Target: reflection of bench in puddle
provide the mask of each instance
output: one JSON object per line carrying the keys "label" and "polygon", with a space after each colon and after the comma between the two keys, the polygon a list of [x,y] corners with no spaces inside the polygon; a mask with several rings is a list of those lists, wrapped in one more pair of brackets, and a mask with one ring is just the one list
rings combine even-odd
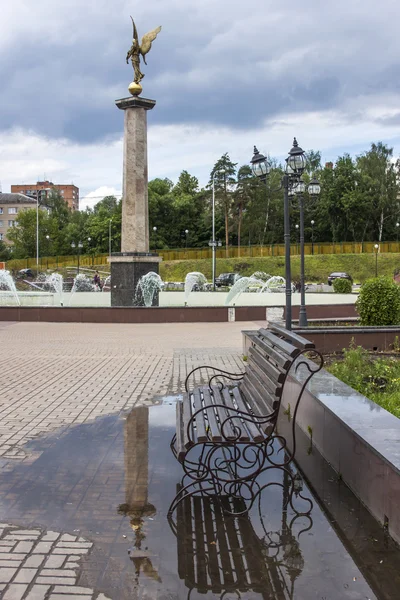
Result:
{"label": "reflection of bench in puddle", "polygon": [[[178,562],[178,573],[188,589],[188,599],[194,589],[202,595],[210,591],[225,599],[229,593],[240,599],[242,593],[251,591],[266,599],[274,599],[285,600],[294,598],[294,586],[296,578],[301,574],[304,562],[297,538],[291,531],[298,516],[294,516],[291,522],[287,523],[287,491],[284,486],[283,493],[281,526],[278,532],[270,532],[265,529],[261,515],[261,508],[259,504],[259,519],[260,535],[257,535],[248,512],[240,516],[232,516],[227,513],[241,513],[245,507],[244,500],[230,496],[186,496],[176,508],[176,520],[169,516],[170,525],[177,538]],[[312,525],[311,517],[303,517],[301,530],[309,530]]]}

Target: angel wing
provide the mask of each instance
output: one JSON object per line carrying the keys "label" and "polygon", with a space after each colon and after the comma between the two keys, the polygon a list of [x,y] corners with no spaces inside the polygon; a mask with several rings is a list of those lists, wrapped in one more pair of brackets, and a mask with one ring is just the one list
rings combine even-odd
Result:
{"label": "angel wing", "polygon": [[133,39],[135,39],[138,43],[138,36],[136,26],[132,17],[131,15],[130,17],[132,21],[133,27]]}
{"label": "angel wing", "polygon": [[142,56],[145,63],[147,65],[146,61],[145,56],[150,50],[152,45],[152,43],[156,38],[158,34],[161,30],[161,25],[143,36],[141,43],[140,50]]}

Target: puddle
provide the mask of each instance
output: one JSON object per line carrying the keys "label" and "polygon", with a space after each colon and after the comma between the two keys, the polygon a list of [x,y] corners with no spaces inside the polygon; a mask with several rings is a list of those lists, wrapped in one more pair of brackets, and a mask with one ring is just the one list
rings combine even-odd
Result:
{"label": "puddle", "polygon": [[182,475],[181,467],[170,453],[169,443],[175,429],[174,396],[161,405],[137,408],[123,418],[109,416],[31,442],[28,449],[42,453],[32,465],[18,464],[12,471],[0,473],[0,520],[26,528],[35,527],[78,535],[95,543],[93,549],[83,561],[77,584],[100,591],[114,600],[164,600],[204,598],[294,600],[394,600],[400,588],[400,552],[345,486],[336,480],[326,464],[320,489],[315,485],[314,496],[306,486],[303,494],[313,499],[314,505],[310,520],[303,516],[293,521],[293,511],[284,511],[285,483],[279,470],[275,478],[284,486],[267,488],[259,506],[253,508],[249,518],[226,518],[212,498],[199,498],[186,503],[169,523],[167,513]]}

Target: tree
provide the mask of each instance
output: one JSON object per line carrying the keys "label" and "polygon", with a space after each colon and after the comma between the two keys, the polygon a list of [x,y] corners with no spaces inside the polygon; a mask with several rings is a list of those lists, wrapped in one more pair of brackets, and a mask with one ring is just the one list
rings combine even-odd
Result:
{"label": "tree", "polygon": [[212,186],[214,177],[215,192],[216,200],[223,209],[225,224],[225,233],[226,257],[229,257],[229,223],[232,205],[233,186],[236,184],[236,169],[237,163],[233,163],[230,159],[228,153],[225,153],[215,164],[211,172],[209,186]]}
{"label": "tree", "polygon": [[370,150],[357,158],[357,167],[361,177],[363,197],[368,197],[370,205],[378,239],[381,243],[383,236],[384,223],[388,219],[393,218],[393,214],[397,211],[397,199],[399,191],[396,169],[393,160],[393,148],[390,148],[381,142],[376,143],[378,144],[373,143]]}
{"label": "tree", "polygon": [[240,256],[241,238],[241,231],[243,215],[246,211],[251,200],[254,195],[254,191],[258,183],[252,173],[250,166],[244,165],[239,168],[237,175],[237,184],[233,196],[235,212],[237,216],[238,232],[237,234],[238,238],[238,256]]}
{"label": "tree", "polygon": [[[8,230],[7,236],[14,245],[13,250],[13,256],[16,258],[27,258],[36,256],[36,225],[37,214],[36,209],[29,209],[19,212],[16,221],[16,225]],[[58,229],[58,225],[56,220],[44,210],[39,210],[39,251],[45,249],[47,254],[49,249],[50,243],[46,236],[47,234],[51,240],[57,235]],[[42,256],[46,254],[41,252]]]}

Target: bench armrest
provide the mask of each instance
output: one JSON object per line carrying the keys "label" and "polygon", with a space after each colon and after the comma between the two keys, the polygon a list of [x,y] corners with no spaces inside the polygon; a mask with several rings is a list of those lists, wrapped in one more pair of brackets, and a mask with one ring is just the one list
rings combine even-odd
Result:
{"label": "bench armrest", "polygon": [[185,382],[185,391],[189,393],[188,385],[189,377],[197,371],[204,369],[211,370],[216,372],[216,374],[212,375],[208,383],[210,388],[212,380],[219,376],[228,379],[232,381],[240,381],[244,377],[244,373],[231,373],[215,367],[203,365],[198,367],[197,367],[190,372],[187,376]]}

